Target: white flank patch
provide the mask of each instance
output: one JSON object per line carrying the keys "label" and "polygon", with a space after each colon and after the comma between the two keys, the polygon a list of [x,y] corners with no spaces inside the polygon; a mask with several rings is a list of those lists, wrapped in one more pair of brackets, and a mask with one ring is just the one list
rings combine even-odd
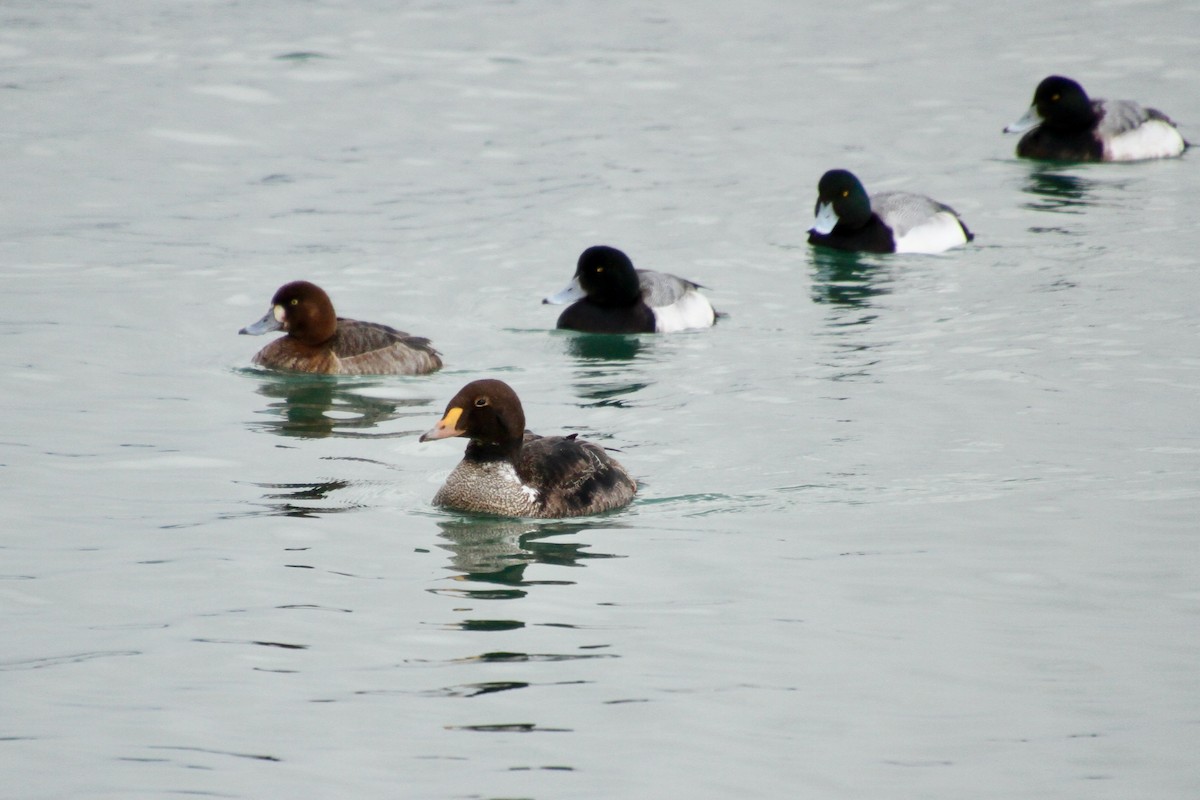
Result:
{"label": "white flank patch", "polygon": [[1113,161],[1131,161],[1180,156],[1184,149],[1184,141],[1178,130],[1171,125],[1160,120],[1148,120],[1134,129],[1114,137],[1105,144],[1105,159]]}
{"label": "white flank patch", "polygon": [[669,306],[653,307],[656,325],[656,332],[667,333],[712,326],[715,319],[715,312],[707,298],[694,289],[689,289],[674,303]]}
{"label": "white flank patch", "polygon": [[507,462],[498,462],[497,471],[503,479],[516,485],[526,496],[531,502],[536,501],[539,495],[538,490],[522,482],[513,466]]}
{"label": "white flank patch", "polygon": [[817,211],[811,230],[816,233],[824,235],[831,233],[837,223],[839,218],[834,210],[832,203],[825,203],[823,204],[818,204]]}
{"label": "white flank patch", "polygon": [[895,243],[897,253],[916,253],[931,254],[940,253],[950,248],[963,244],[967,241],[961,224],[955,215],[942,211],[935,214],[926,221],[911,229]]}

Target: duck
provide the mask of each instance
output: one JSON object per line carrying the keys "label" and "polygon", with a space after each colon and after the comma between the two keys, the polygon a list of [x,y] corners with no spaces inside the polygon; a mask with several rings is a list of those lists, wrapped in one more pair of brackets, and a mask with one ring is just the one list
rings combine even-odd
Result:
{"label": "duck", "polygon": [[899,191],[883,192],[869,196],[858,177],[843,168],[826,171],[819,181],[814,222],[808,240],[810,244],[842,250],[881,253],[939,253],[972,240],[974,236],[952,208],[923,195]]}
{"label": "duck", "polygon": [[430,373],[443,367],[441,357],[428,340],[381,324],[338,317],[327,292],[309,281],[294,281],[281,286],[273,296],[269,308],[262,318],[240,330],[241,335],[258,335],[281,330],[287,334],[264,347],[251,359],[254,364],[271,369],[335,375],[410,375]]}
{"label": "duck", "polygon": [[566,436],[539,436],[526,430],[522,404],[513,388],[499,379],[478,379],[467,384],[448,402],[444,414],[436,426],[419,437],[420,442],[464,436],[470,439],[463,457],[434,496],[433,504],[453,511],[508,517],[557,518],[590,515],[621,508],[631,503],[637,490],[637,482],[606,450],[573,434]]}
{"label": "duck", "polygon": [[576,272],[566,288],[543,299],[544,304],[570,304],[559,316],[556,325],[558,329],[610,334],[667,333],[711,327],[719,316],[702,292],[700,284],[666,273],[635,268],[630,258],[619,249],[604,244],[586,248],[578,258]]}
{"label": "duck", "polygon": [[1053,75],[1043,79],[1036,89],[1031,107],[1021,118],[1004,129],[1004,133],[1024,133],[1016,148],[1017,157],[1030,159],[1087,162],[1123,162],[1175,157],[1181,155],[1188,145],[1170,118],[1157,109],[1145,107],[1134,101],[1091,99],[1079,83],[1067,77]]}

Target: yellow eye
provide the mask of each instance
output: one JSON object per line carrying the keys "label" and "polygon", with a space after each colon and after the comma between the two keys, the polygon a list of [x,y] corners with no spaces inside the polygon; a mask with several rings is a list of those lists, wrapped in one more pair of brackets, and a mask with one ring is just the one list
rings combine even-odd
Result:
{"label": "yellow eye", "polygon": [[1052,102],[1056,102],[1060,100],[1060,96],[1059,94],[1056,94],[1052,95],[1051,100]]}
{"label": "yellow eye", "polygon": [[485,407],[489,405],[489,400],[485,397],[478,397],[474,402],[475,407]]}
{"label": "yellow eye", "polygon": [[848,197],[849,193],[849,191],[847,190],[843,190],[842,193],[842,197]]}
{"label": "yellow eye", "polygon": [[597,273],[602,273],[604,270],[604,268],[602,267],[597,267],[596,270]]}
{"label": "yellow eye", "polygon": [[295,306],[299,305],[299,299],[297,298],[292,298],[290,301],[290,305]]}

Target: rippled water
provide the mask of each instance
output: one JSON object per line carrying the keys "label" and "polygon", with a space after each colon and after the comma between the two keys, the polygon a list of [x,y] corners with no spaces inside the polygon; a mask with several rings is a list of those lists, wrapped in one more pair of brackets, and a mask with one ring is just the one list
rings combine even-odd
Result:
{"label": "rippled water", "polygon": [[[1198,141],[1200,22],[1191,3],[698,4],[279,2],[43,2],[0,5],[0,91],[5,111],[0,234],[2,411],[0,757],[7,797],[673,797],[1184,798],[1196,792],[1200,467],[1196,158],[1135,165],[1049,166],[1018,162],[1000,128],[1023,113],[1041,76],[1065,71],[1098,95],[1133,97],[1166,110]],[[532,523],[458,518],[427,505],[462,444],[416,442],[462,383],[485,374],[513,383],[537,432],[577,431],[616,449],[644,486],[630,510],[593,519]],[[237,336],[281,283],[303,277],[324,285],[342,313],[432,337],[448,367],[431,377],[340,380],[271,375],[247,367],[263,340]],[[637,263],[699,280],[726,316],[714,330],[666,337],[585,337],[551,331],[558,310],[538,302],[568,280],[579,250],[599,242],[623,247]],[[816,253],[804,243],[818,176],[831,166],[853,169],[871,189],[921,190],[959,209],[978,240],[940,257]]]}

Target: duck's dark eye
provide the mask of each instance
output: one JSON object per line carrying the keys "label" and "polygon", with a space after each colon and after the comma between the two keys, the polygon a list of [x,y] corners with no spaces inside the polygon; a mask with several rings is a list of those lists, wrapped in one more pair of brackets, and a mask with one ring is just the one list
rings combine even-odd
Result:
{"label": "duck's dark eye", "polygon": [[292,298],[290,301],[290,305],[295,306],[299,305],[299,299],[297,298]]}
{"label": "duck's dark eye", "polygon": [[1050,97],[1052,102],[1056,102],[1060,100],[1060,96],[1059,94],[1055,94]]}
{"label": "duck's dark eye", "polygon": [[489,405],[489,400],[485,397],[478,397],[474,402],[475,407],[485,407]]}

